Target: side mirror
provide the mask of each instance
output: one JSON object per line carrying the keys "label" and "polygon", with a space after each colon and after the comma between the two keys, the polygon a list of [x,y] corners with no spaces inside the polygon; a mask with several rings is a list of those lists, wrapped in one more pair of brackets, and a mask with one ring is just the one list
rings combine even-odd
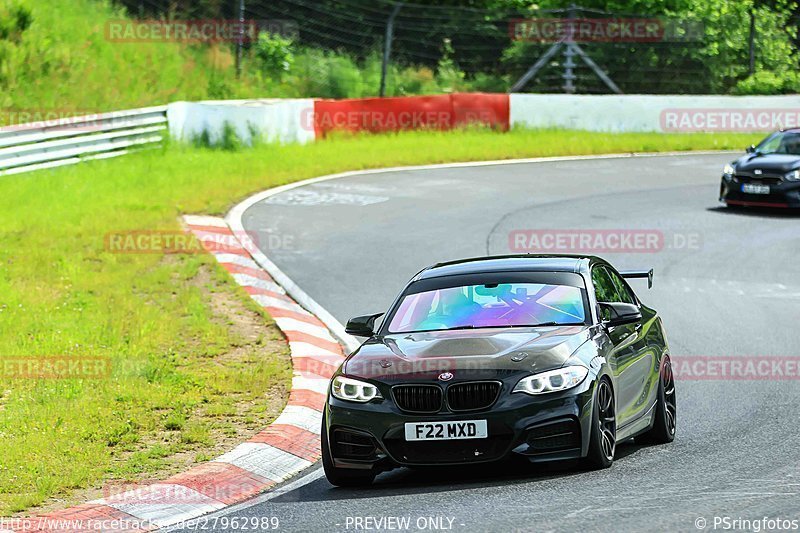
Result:
{"label": "side mirror", "polygon": [[752,144],[746,148],[746,153],[751,154],[751,153],[755,153],[756,149],[754,144],[753,146]]}
{"label": "side mirror", "polygon": [[601,302],[599,304],[601,320],[604,325],[612,327],[636,322],[642,318],[641,312],[637,306],[633,304],[618,302],[611,303]]}
{"label": "side mirror", "polygon": [[379,313],[377,314],[369,315],[352,318],[347,322],[345,330],[346,333],[354,336],[363,337],[370,337],[374,335],[374,324],[376,319],[383,315],[383,313]]}

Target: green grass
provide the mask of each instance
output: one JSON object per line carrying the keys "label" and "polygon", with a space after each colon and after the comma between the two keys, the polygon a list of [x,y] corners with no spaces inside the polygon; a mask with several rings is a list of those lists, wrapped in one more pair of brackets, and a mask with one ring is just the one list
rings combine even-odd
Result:
{"label": "green grass", "polygon": [[222,214],[235,202],[259,190],[305,178],[339,171],[398,165],[522,157],[642,151],[741,148],[756,140],[750,135],[598,134],[556,131],[516,131],[506,134],[474,130],[448,133],[422,132],[374,136],[341,136],[309,145],[266,145],[239,152],[173,146],[106,161],[97,161],[55,170],[0,178],[0,348],[0,358],[27,356],[98,356],[112,361],[112,376],[94,380],[8,379],[0,382],[0,516],[20,511],[60,498],[73,503],[78,488],[99,487],[108,480],[158,476],[175,467],[176,458],[190,454],[196,460],[208,460],[215,434],[237,438],[237,429],[230,421],[239,415],[241,424],[254,430],[278,410],[290,375],[284,352],[275,348],[274,329],[253,341],[232,327],[213,302],[221,298],[256,307],[206,255],[121,255],[104,251],[105,233],[136,229],[164,230],[177,228],[182,213]]}
{"label": "green grass", "polygon": [[30,25],[20,31],[13,31],[7,39],[0,38],[0,110],[4,111],[0,117],[0,124],[17,122],[14,113],[27,112],[93,113],[141,106],[166,104],[171,101],[213,98],[264,96],[263,89],[252,77],[237,83],[234,79],[233,60],[230,45],[226,43],[206,46],[166,42],[142,42],[122,43],[109,41],[105,35],[107,21],[126,18],[124,11],[107,0],[1,0],[0,5],[0,22],[11,20],[16,7],[20,6],[30,14]]}
{"label": "green grass", "polygon": [[[379,86],[380,62],[376,51],[363,62],[358,62],[343,53],[294,47],[296,60],[288,73],[279,78],[257,59],[254,47],[245,52],[242,77],[236,80],[232,43],[194,44],[170,42],[115,42],[106,37],[108,22],[129,18],[122,8],[108,0],[0,0],[0,126],[144,106],[159,105],[181,100],[281,97],[354,97],[376,95]],[[447,71],[436,72],[424,67],[392,65],[388,73],[387,95],[439,93],[456,90],[486,90],[499,88],[479,84],[447,83]]]}

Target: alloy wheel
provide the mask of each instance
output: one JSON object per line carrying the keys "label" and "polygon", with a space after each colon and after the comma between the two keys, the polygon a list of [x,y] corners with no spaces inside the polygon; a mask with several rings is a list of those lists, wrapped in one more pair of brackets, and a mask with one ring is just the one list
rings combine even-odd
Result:
{"label": "alloy wheel", "polygon": [[676,396],[674,376],[672,369],[670,360],[666,359],[662,375],[664,391],[665,410],[667,430],[670,434],[674,434],[676,430]]}
{"label": "alloy wheel", "polygon": [[610,386],[607,381],[601,381],[598,391],[598,398],[599,414],[598,421],[600,433],[600,440],[602,451],[605,456],[608,460],[613,460],[615,451],[616,439],[616,419],[613,393]]}

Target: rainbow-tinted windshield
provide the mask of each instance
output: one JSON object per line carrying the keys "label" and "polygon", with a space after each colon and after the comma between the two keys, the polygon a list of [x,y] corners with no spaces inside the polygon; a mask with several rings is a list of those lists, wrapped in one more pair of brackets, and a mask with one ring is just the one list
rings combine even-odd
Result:
{"label": "rainbow-tinted windshield", "polygon": [[439,330],[468,327],[489,327],[532,326],[544,324],[582,324],[585,320],[585,308],[581,289],[573,286],[532,283],[510,283],[506,284],[471,285],[444,288],[406,295],[391,319],[388,328],[389,333],[400,333]]}

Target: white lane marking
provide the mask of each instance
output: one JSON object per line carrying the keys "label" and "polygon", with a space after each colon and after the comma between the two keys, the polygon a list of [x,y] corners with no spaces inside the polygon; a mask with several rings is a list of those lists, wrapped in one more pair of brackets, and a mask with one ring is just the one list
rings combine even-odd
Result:
{"label": "white lane marking", "polygon": [[382,193],[393,193],[399,189],[394,186],[384,184],[376,185],[365,184],[327,183],[318,183],[313,186],[317,189],[333,189],[350,192],[377,194]]}
{"label": "white lane marking", "polygon": [[337,205],[356,206],[364,206],[371,205],[388,201],[389,197],[348,193],[328,192],[309,190],[298,190],[283,195],[270,197],[264,200],[264,203],[276,205],[307,206]]}
{"label": "white lane marking", "polygon": [[102,503],[140,519],[149,521],[161,527],[171,525],[198,517],[223,508],[225,504],[209,497],[183,485],[171,484],[155,484],[90,503]]}
{"label": "white lane marking", "polygon": [[309,461],[270,445],[262,443],[244,442],[229,452],[219,457],[215,461],[228,463],[277,482],[282,481],[311,465]]}
{"label": "white lane marking", "polygon": [[274,292],[280,294],[284,294],[284,290],[276,283],[258,278],[245,274],[232,274],[238,285],[255,287]]}
{"label": "white lane marking", "polygon": [[184,215],[183,218],[187,225],[192,226],[212,226],[224,228],[228,229],[228,226],[224,219],[220,217],[207,216],[203,215]]}
{"label": "white lane marking", "polygon": [[775,294],[771,294],[755,295],[755,297],[771,298],[780,299],[800,299],[800,291],[795,293]]}
{"label": "white lane marking", "polygon": [[327,394],[329,380],[325,378],[312,378],[301,376],[294,376],[292,382],[292,390],[310,390],[325,395]]}
{"label": "white lane marking", "polygon": [[316,434],[320,434],[322,418],[322,413],[308,407],[292,405],[291,404],[286,406],[281,414],[272,424],[281,424],[292,425]]}
{"label": "white lane marking", "polygon": [[214,255],[218,262],[223,263],[230,263],[259,270],[262,270],[257,263],[250,258],[237,254],[215,252]]}
{"label": "white lane marking", "polygon": [[273,319],[281,330],[285,332],[290,331],[298,332],[308,334],[317,337],[336,342],[330,333],[325,327],[313,324],[292,318],[286,317],[274,317]]}
{"label": "white lane marking", "polygon": [[291,349],[292,357],[315,357],[322,356],[326,357],[335,356],[339,356],[340,354],[324,348],[315,345],[310,343],[297,341],[290,341],[289,344]]}
{"label": "white lane marking", "polygon": [[223,246],[229,249],[243,250],[244,246],[237,237],[232,234],[228,228],[225,228],[225,231],[216,232],[192,228],[192,232],[199,241],[214,247],[221,247]]}
{"label": "white lane marking", "polygon": [[[324,472],[322,468],[316,468],[310,472],[283,486],[246,501],[209,514],[204,520],[212,520],[219,517],[234,515],[241,515],[243,511],[255,506],[265,503],[316,481],[324,476]],[[187,530],[194,530],[199,523],[196,519],[181,525]],[[164,530],[165,532],[178,530],[178,527],[173,527]]]}
{"label": "white lane marking", "polygon": [[255,294],[250,296],[263,307],[273,307],[298,312],[305,312],[300,306],[292,302],[285,300],[264,295]]}

